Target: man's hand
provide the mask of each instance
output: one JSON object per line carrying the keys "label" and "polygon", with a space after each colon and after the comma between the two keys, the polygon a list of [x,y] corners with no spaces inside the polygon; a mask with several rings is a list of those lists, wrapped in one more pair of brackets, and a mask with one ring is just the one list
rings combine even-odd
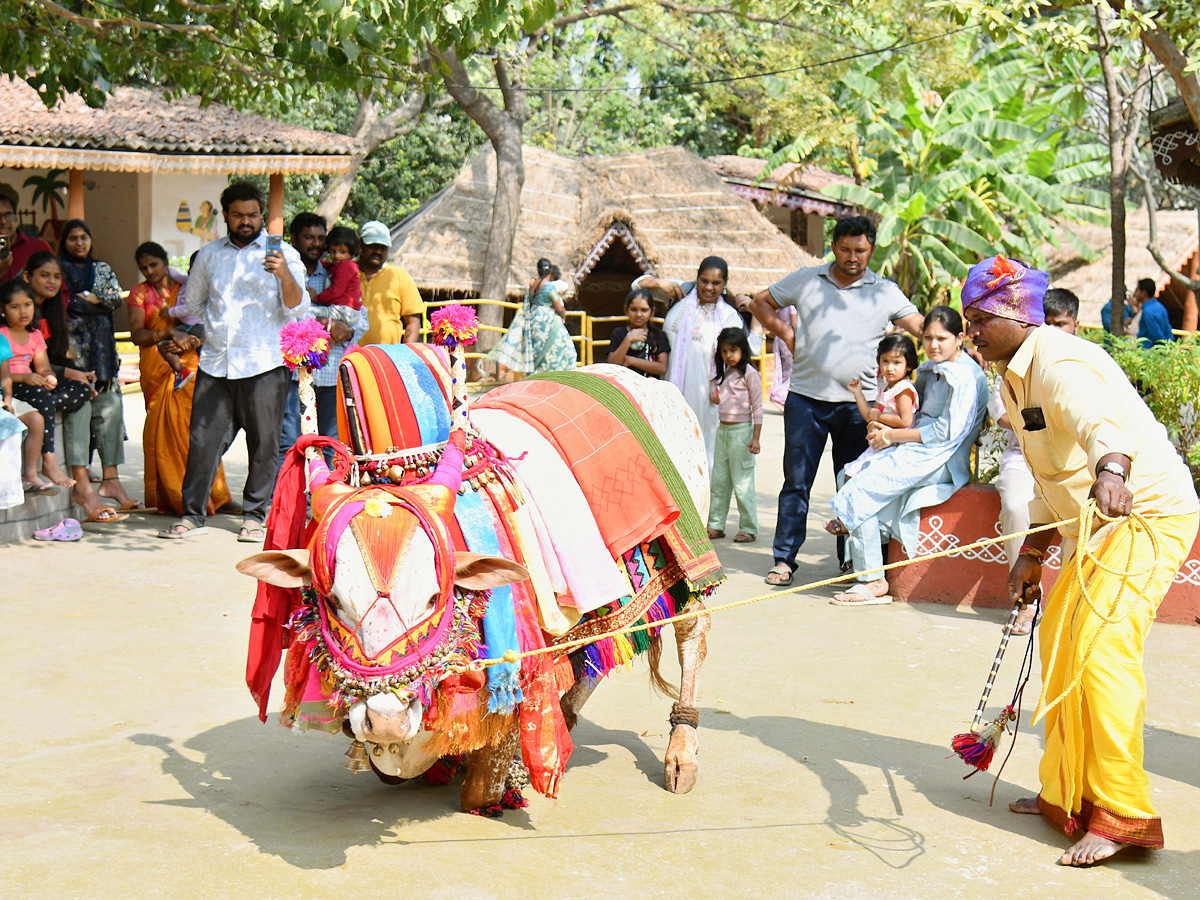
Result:
{"label": "man's hand", "polygon": [[1008,596],[1013,603],[1020,601],[1024,604],[1041,600],[1042,563],[1031,555],[1022,555],[1017,558],[1010,573],[1007,584]]}
{"label": "man's hand", "polygon": [[264,269],[277,277],[281,277],[281,270],[286,268],[283,254],[279,251],[272,250],[265,253],[264,264]]}
{"label": "man's hand", "polygon": [[1101,514],[1110,518],[1115,518],[1129,515],[1132,511],[1133,503],[1133,495],[1125,483],[1118,475],[1106,471],[1099,473],[1088,496],[1096,500],[1098,510]]}
{"label": "man's hand", "polygon": [[653,278],[643,278],[639,288],[649,290],[658,290],[665,294],[670,300],[675,301],[682,299],[684,295],[681,286],[677,283],[669,279]]}
{"label": "man's hand", "polygon": [[354,330],[350,325],[340,320],[336,320],[330,319],[327,326],[330,333],[332,341],[339,344],[348,342],[353,338]]}

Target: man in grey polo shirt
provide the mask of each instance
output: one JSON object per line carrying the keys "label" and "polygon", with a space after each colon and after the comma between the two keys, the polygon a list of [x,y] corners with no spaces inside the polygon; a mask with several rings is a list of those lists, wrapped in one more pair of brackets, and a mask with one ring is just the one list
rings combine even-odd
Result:
{"label": "man in grey polo shirt", "polygon": [[[875,248],[876,229],[866,217],[850,217],[839,220],[832,237],[833,261],[795,271],[755,297],[749,308],[767,332],[783,339],[793,351],[794,361],[784,415],[784,483],[780,493],[773,550],[775,564],[766,577],[767,584],[782,586],[792,581],[797,555],[805,540],[810,491],[828,438],[832,436],[835,473],[867,449],[866,425],[846,384],[860,378],[865,395],[872,398],[876,389],[876,347],[892,323],[919,337],[923,317],[893,282],[882,279],[867,267]],[[786,305],[798,310],[795,330],[775,313]]]}

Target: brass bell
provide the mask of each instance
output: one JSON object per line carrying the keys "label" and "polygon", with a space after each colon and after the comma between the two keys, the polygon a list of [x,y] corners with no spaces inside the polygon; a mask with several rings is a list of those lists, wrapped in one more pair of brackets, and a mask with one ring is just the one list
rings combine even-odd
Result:
{"label": "brass bell", "polygon": [[399,465],[393,465],[388,470],[387,474],[390,479],[397,484],[400,483],[404,475],[404,468]]}
{"label": "brass bell", "polygon": [[369,758],[363,742],[356,739],[352,743],[345,755],[348,759],[344,767],[355,774],[370,770]]}

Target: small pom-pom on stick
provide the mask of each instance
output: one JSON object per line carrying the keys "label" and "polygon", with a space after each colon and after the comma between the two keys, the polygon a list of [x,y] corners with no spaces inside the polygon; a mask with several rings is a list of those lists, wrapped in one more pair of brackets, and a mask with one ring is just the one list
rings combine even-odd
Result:
{"label": "small pom-pom on stick", "polygon": [[475,342],[478,333],[479,323],[475,310],[471,307],[460,304],[452,304],[434,311],[431,316],[431,335],[434,342],[452,351],[461,346],[469,346]]}
{"label": "small pom-pom on stick", "polygon": [[330,334],[321,324],[314,319],[291,321],[280,330],[280,346],[285,365],[292,371],[302,367],[312,370],[320,369],[327,363],[330,344]]}
{"label": "small pom-pom on stick", "polygon": [[964,762],[979,771],[986,771],[992,762],[996,747],[1001,737],[1007,730],[1007,723],[1015,721],[1017,717],[1013,705],[1005,707],[997,718],[985,725],[977,732],[960,733],[952,739],[951,748]]}

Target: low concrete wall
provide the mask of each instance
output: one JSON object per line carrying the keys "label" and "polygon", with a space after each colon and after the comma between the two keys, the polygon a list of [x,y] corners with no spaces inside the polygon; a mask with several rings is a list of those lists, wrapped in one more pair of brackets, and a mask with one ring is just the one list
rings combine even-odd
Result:
{"label": "low concrete wall", "polygon": [[[1010,607],[1006,589],[1008,569],[1002,544],[995,544],[961,554],[913,564],[889,573],[890,590],[895,599],[913,602],[931,602],[1001,608]],[[943,505],[922,510],[918,555],[924,555],[972,543],[982,538],[1002,534],[999,522],[1000,502],[998,493],[992,485],[972,484],[965,487]],[[1200,539],[1199,535],[1186,562],[1182,566],[1158,611],[1158,621],[1195,625],[1200,612]],[[1062,562],[1056,544],[1047,556],[1042,589],[1047,593],[1059,573]],[[891,541],[887,561],[892,562],[907,558],[898,542]]]}
{"label": "low concrete wall", "polygon": [[[23,503],[16,507],[0,510],[0,546],[30,539],[35,531],[52,526],[70,516],[82,520],[84,516],[82,508],[70,503],[71,488],[61,488],[56,495],[26,496]],[[57,434],[59,439],[56,443],[56,458],[65,469],[65,458],[62,447],[62,418],[60,414],[56,419]]]}

